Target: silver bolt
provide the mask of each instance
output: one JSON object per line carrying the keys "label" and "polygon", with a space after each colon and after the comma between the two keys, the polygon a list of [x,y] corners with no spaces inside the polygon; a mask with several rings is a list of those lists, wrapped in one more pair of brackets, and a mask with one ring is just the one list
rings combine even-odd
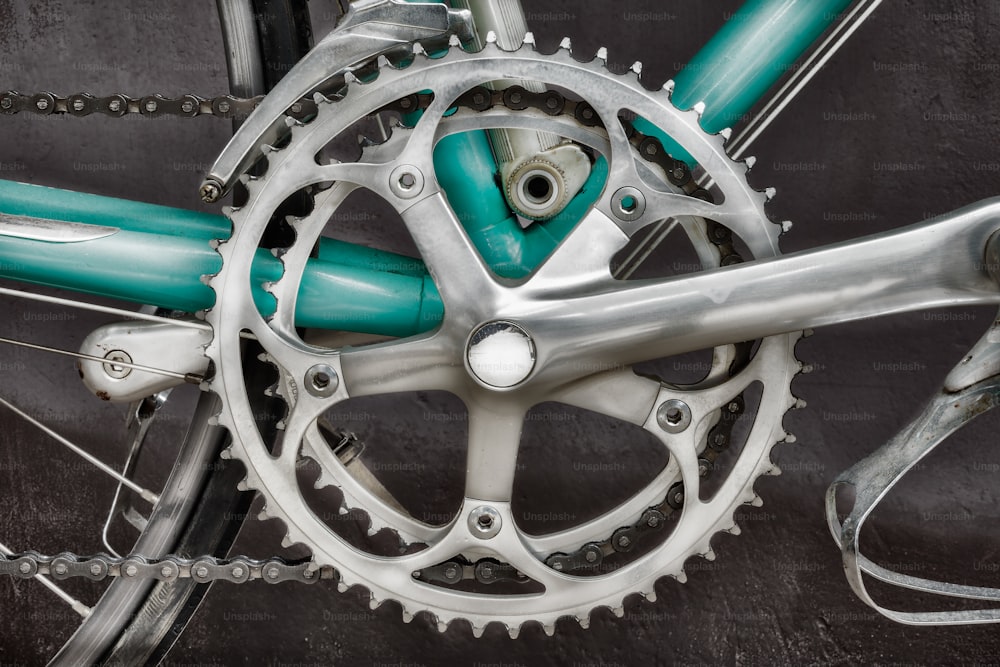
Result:
{"label": "silver bolt", "polygon": [[40,110],[45,111],[49,106],[49,102],[45,99],[38,99],[36,102],[36,107]]}
{"label": "silver bolt", "polygon": [[99,576],[102,571],[100,564],[96,563],[92,563],[89,568],[90,573],[94,576]]}
{"label": "silver bolt", "polygon": [[290,109],[292,113],[300,113],[302,110],[302,106],[300,103],[296,103],[291,106],[291,109]]}
{"label": "silver bolt", "polygon": [[215,203],[221,196],[221,187],[217,183],[209,181],[202,184],[199,195],[205,203]]}
{"label": "silver bolt", "polygon": [[19,567],[19,571],[23,574],[28,574],[31,570],[31,564],[26,561],[20,563]]}
{"label": "silver bolt", "polygon": [[630,546],[631,542],[630,538],[626,535],[621,535],[617,541],[618,546],[622,548],[626,548]]}
{"label": "silver bolt", "polygon": [[244,571],[242,567],[238,566],[232,568],[231,572],[232,576],[236,578],[240,578],[244,575]]}
{"label": "silver bolt", "polygon": [[500,530],[502,522],[499,512],[494,508],[487,506],[481,506],[472,510],[468,516],[468,527],[471,533],[476,537],[482,539],[490,539],[498,534]]}
{"label": "silver bolt", "polygon": [[207,567],[203,566],[199,566],[195,571],[195,575],[199,578],[207,578],[209,573]]}
{"label": "silver bolt", "polygon": [[394,169],[390,175],[390,190],[397,196],[404,199],[410,199],[420,194],[424,187],[424,178],[421,172],[415,166],[409,165],[400,165]]}
{"label": "silver bolt", "polygon": [[72,106],[73,110],[79,112],[84,110],[85,104],[83,100],[79,99],[73,99]]}
{"label": "silver bolt", "polygon": [[218,105],[218,110],[222,113],[229,113],[231,109],[231,104],[227,101],[221,101]]}
{"label": "silver bolt", "polygon": [[128,367],[114,364],[113,362],[119,362],[132,363],[132,358],[125,352],[121,350],[114,350],[105,354],[105,359],[113,363],[104,363],[103,368],[106,375],[114,379],[123,379],[131,374],[132,369]]}
{"label": "silver bolt", "polygon": [[332,396],[336,391],[339,385],[339,377],[337,373],[331,366],[324,364],[317,364],[309,369],[305,375],[305,386],[308,392],[314,396],[322,398]]}
{"label": "silver bolt", "polygon": [[650,515],[647,520],[647,526],[653,528],[659,525],[659,517],[655,515]]}
{"label": "silver bolt", "polygon": [[165,577],[170,577],[172,573],[172,568],[168,565],[163,565],[160,570],[161,576]]}
{"label": "silver bolt", "polygon": [[118,99],[114,99],[109,102],[108,106],[109,110],[116,113],[120,111],[122,106],[122,101]]}
{"label": "silver bolt", "polygon": [[267,570],[266,574],[269,579],[277,579],[280,575],[280,570],[276,567],[272,567]]}
{"label": "silver bolt", "polygon": [[612,199],[611,208],[614,215],[621,220],[627,222],[636,220],[642,216],[645,210],[646,202],[644,195],[637,188],[630,186],[625,186],[616,191]]}
{"label": "silver bolt", "polygon": [[151,113],[157,111],[157,102],[154,100],[148,100],[145,105],[146,111]]}
{"label": "silver bolt", "polygon": [[194,108],[194,104],[189,100],[183,102],[181,108],[184,113],[191,113]]}
{"label": "silver bolt", "polygon": [[0,102],[0,108],[7,109],[12,108],[13,104],[13,100],[9,97],[4,96]]}
{"label": "silver bolt", "polygon": [[564,566],[563,565],[562,561],[557,561],[553,564],[553,568],[557,571],[562,571]]}
{"label": "silver bolt", "polygon": [[740,403],[736,401],[731,401],[727,406],[728,411],[734,414],[739,412],[741,408]]}
{"label": "silver bolt", "polygon": [[688,405],[682,401],[677,399],[669,399],[661,404],[657,411],[657,423],[663,430],[669,433],[680,433],[687,429],[691,423],[692,418],[691,411]]}
{"label": "silver bolt", "polygon": [[138,574],[138,570],[137,566],[133,564],[126,565],[125,572],[126,576],[130,577],[134,577]]}
{"label": "silver bolt", "polygon": [[444,574],[446,579],[456,579],[458,575],[458,569],[456,565],[450,565],[446,567]]}
{"label": "silver bolt", "polygon": [[306,569],[303,573],[303,578],[308,579],[310,579],[314,577],[315,573],[314,571]]}
{"label": "silver bolt", "polygon": [[587,551],[585,557],[585,558],[587,562],[592,563],[596,561],[597,559],[597,554],[593,551]]}
{"label": "silver bolt", "polygon": [[69,571],[66,565],[62,563],[58,563],[54,568],[55,574],[60,575],[64,575]]}

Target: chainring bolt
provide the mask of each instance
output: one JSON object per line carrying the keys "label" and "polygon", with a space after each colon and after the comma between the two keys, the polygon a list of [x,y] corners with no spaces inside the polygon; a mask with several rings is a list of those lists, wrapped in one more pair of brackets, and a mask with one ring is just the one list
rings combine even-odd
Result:
{"label": "chainring bolt", "polygon": [[657,411],[657,423],[663,430],[669,433],[680,433],[687,429],[690,425],[692,420],[692,414],[689,406],[684,402],[678,399],[669,399],[661,404]]}
{"label": "chainring bolt", "polygon": [[500,530],[502,522],[501,516],[497,510],[488,506],[480,506],[471,511],[468,517],[468,527],[470,532],[476,537],[480,539],[490,539],[496,535]]}
{"label": "chainring bolt", "polygon": [[336,371],[330,366],[326,364],[317,364],[309,369],[305,375],[305,388],[312,395],[321,398],[329,397],[333,395],[339,386],[339,376]]}

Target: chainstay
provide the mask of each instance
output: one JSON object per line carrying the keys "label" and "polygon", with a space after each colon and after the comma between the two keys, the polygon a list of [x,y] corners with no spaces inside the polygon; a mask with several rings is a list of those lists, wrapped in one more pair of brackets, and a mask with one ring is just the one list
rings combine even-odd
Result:
{"label": "chainstay", "polygon": [[[257,560],[244,557],[221,559],[211,556],[187,559],[172,555],[157,560],[139,556],[115,557],[103,554],[83,558],[69,552],[56,556],[27,551],[5,557],[0,553],[0,574],[26,579],[45,574],[57,580],[78,577],[98,581],[111,577],[168,581],[191,578],[203,584],[221,580],[239,584],[251,581],[313,583],[321,579],[339,579],[336,569],[328,565],[317,569],[311,562],[289,563],[279,558]],[[83,92],[63,98],[47,92],[28,95],[9,90],[0,95],[0,113],[10,115],[25,112],[44,116],[66,114],[81,117],[98,113],[114,117],[136,114],[147,116],[246,118],[265,98],[238,98],[228,95],[205,99],[191,94],[169,99],[158,94],[137,98],[116,94],[100,98]],[[590,542],[573,552],[549,554],[544,564],[565,573],[597,570],[608,555],[631,552],[637,544],[664,528],[673,514],[682,508],[684,500],[683,483],[677,482],[669,489],[664,500],[644,511],[636,523],[620,527],[605,540]],[[516,85],[498,91],[480,85],[456,99],[456,106],[480,112],[499,106],[515,111],[535,109],[550,115],[572,115],[584,126],[598,126],[603,123],[588,103],[574,100],[554,90],[535,92]],[[486,558],[474,563],[453,559],[414,574],[418,579],[446,584],[472,580],[485,584],[507,581],[522,583],[529,581],[511,565]],[[682,189],[689,195],[711,201],[711,194],[697,184],[687,164],[670,156],[658,138],[640,133],[627,119],[621,118],[630,142],[644,160],[660,167],[672,185]],[[699,456],[699,476],[710,476],[716,459],[728,448],[734,424],[744,409],[742,393],[733,398],[709,433],[705,450]],[[734,247],[731,231],[721,224],[707,220],[709,240],[716,246],[722,266],[744,261]],[[430,95],[413,94],[379,110],[410,114],[424,111],[433,99]],[[285,112],[300,123],[316,115],[317,102],[303,98]]]}

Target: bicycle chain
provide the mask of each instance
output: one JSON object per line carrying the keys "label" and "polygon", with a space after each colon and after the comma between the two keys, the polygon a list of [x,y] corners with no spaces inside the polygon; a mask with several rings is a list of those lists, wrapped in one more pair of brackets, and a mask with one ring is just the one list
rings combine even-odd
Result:
{"label": "bicycle chain", "polygon": [[[97,113],[113,117],[120,117],[137,114],[148,117],[169,116],[187,118],[206,116],[228,119],[246,119],[265,97],[239,98],[228,95],[206,98],[193,95],[184,95],[177,98],[167,98],[158,94],[135,98],[122,94],[115,94],[103,97],[96,97],[88,93],[76,93],[67,97],[61,97],[47,91],[31,95],[22,94],[16,91],[6,91],[0,95],[0,113],[11,115],[26,112],[44,116],[67,114],[73,116],[82,117]],[[304,99],[291,106],[287,114],[298,120],[304,120],[316,114],[315,101]]]}
{"label": "bicycle chain", "polygon": [[259,579],[269,583],[281,583],[287,581],[313,583],[321,579],[337,579],[338,575],[332,566],[317,568],[309,562],[289,563],[279,558],[259,560],[242,557],[223,559],[207,556],[190,559],[172,555],[159,559],[147,559],[139,556],[119,557],[102,554],[82,558],[70,553],[64,553],[57,556],[46,556],[33,551],[28,551],[0,558],[0,574],[29,579],[37,575],[47,575],[58,581],[78,576],[98,582],[109,577],[119,577],[127,579],[152,579],[167,581],[191,578],[202,584],[220,580],[238,584]]}
{"label": "bicycle chain", "polygon": [[[257,560],[241,557],[222,559],[206,555],[191,560],[172,555],[159,559],[147,559],[140,556],[114,557],[104,554],[81,558],[69,552],[50,557],[31,550],[0,557],[0,574],[26,579],[45,574],[57,580],[80,576],[96,581],[111,577],[168,581],[189,577],[201,583],[216,581],[243,583],[260,579],[269,583],[292,581],[311,584],[320,579],[338,579],[335,568],[328,566],[317,568],[309,562],[290,564],[279,558]],[[40,115],[66,114],[83,117],[97,112],[117,118],[127,115],[193,117],[207,115],[219,118],[246,118],[264,98],[238,98],[228,95],[208,99],[190,95],[170,99],[157,94],[134,99],[121,93],[99,98],[84,92],[62,97],[46,92],[29,95],[8,91],[0,95],[0,113],[13,115],[24,111]],[[589,543],[571,553],[554,553],[544,560],[545,564],[561,572],[597,569],[610,554],[631,552],[639,540],[663,529],[670,517],[684,505],[683,483],[678,482],[669,489],[663,501],[645,510],[636,524],[619,528],[606,540]],[[459,97],[455,105],[481,112],[499,105],[518,112],[532,107],[552,116],[571,114],[584,126],[601,126],[601,120],[589,103],[568,99],[557,91],[534,92],[517,85],[496,91],[480,85]],[[470,579],[486,585],[509,580],[520,584],[531,581],[511,565],[487,558],[472,563],[456,558],[413,574],[417,579],[451,585]],[[709,193],[697,185],[687,164],[670,156],[658,138],[640,133],[626,119],[621,119],[633,146],[643,159],[660,167],[671,184],[682,189],[689,195],[712,201]],[[699,476],[710,475],[714,463],[730,443],[733,426],[745,407],[741,393],[732,399],[710,431],[704,451],[699,456]],[[734,248],[731,230],[718,223],[707,220],[709,240],[718,248],[721,265],[726,266],[744,261]],[[379,110],[410,114],[425,110],[433,98],[427,94],[413,94]],[[302,99],[285,112],[302,123],[316,114],[315,101]]]}

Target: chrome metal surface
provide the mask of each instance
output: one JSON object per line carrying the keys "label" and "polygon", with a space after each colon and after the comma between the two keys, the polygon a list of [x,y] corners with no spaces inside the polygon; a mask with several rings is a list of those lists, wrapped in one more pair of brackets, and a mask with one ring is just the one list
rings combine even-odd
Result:
{"label": "chrome metal surface", "polygon": [[119,231],[119,228],[38,218],[0,213],[0,236],[6,236],[57,243],[67,243],[93,240],[110,236]]}
{"label": "chrome metal surface", "polygon": [[[219,246],[224,268],[210,281],[217,294],[216,307],[206,315],[216,334],[207,351],[218,369],[210,387],[224,399],[218,419],[235,437],[229,453],[247,466],[246,485],[263,495],[269,516],[284,520],[288,540],[310,546],[316,565],[336,565],[343,588],[363,584],[376,605],[387,599],[399,600],[407,619],[420,610],[431,610],[443,626],[456,618],[468,619],[477,635],[489,621],[500,621],[515,636],[524,622],[537,619],[550,632],[558,617],[570,616],[586,624],[594,607],[620,608],[624,596],[634,591],[652,597],[654,581],[665,575],[684,579],[683,564],[690,555],[712,556],[709,540],[718,530],[736,530],[732,511],[742,503],[758,502],[751,485],[759,475],[775,470],[768,452],[786,436],[779,417],[795,404],[788,385],[800,368],[792,353],[797,334],[766,338],[746,365],[730,376],[732,356],[723,349],[715,355],[720,369],[701,385],[679,388],[637,375],[628,366],[592,364],[593,356],[574,345],[576,337],[608,335],[618,347],[633,347],[614,332],[645,313],[617,310],[614,325],[594,312],[593,328],[551,316],[556,303],[595,299],[629,287],[611,277],[610,260],[643,225],[671,217],[718,211],[758,258],[776,255],[779,230],[762,212],[766,196],[746,186],[746,167],[727,158],[722,139],[702,133],[696,112],[681,112],[671,105],[667,91],[646,91],[634,77],[609,75],[601,62],[580,63],[566,51],[541,57],[528,46],[509,53],[490,45],[475,55],[453,49],[441,59],[419,55],[404,69],[384,67],[370,84],[352,81],[345,97],[321,102],[315,120],[292,128],[288,146],[267,154],[267,174],[247,182],[250,199],[232,214],[235,237]],[[270,288],[279,308],[268,321],[255,310],[248,288],[252,258],[274,209],[293,193],[315,182],[370,189],[397,210],[435,281],[446,309],[441,327],[424,335],[355,348],[330,349],[307,345],[297,336],[291,319],[301,266],[339,201],[329,190],[317,192],[312,214],[291,221],[296,241],[279,253],[287,270]],[[433,145],[449,133],[501,127],[544,131],[582,141],[608,158],[610,176],[597,205],[535,273],[518,285],[497,279],[476,251],[434,177]],[[429,525],[390,505],[351,476],[319,435],[318,422],[325,411],[351,397],[429,390],[449,391],[463,400],[469,412],[465,499],[455,519],[444,525]],[[642,491],[588,523],[545,535],[525,534],[511,515],[510,502],[521,430],[528,408],[551,399],[640,425],[669,451],[671,461]],[[545,563],[550,553],[573,551],[638,521],[680,481],[688,491],[677,526],[669,538],[620,568],[597,578],[561,573]],[[364,508],[373,528],[390,527],[404,540],[425,543],[427,549],[388,559],[349,544],[323,524],[296,486],[295,471],[300,455],[317,460],[322,471],[316,486],[340,486],[347,505]],[[636,152],[618,118],[623,109],[633,110],[668,132],[709,168],[726,201],[715,208],[674,191]],[[584,97],[605,124],[583,128],[574,118],[532,113],[449,111],[453,101],[471,88],[509,76],[552,84]],[[539,364],[518,384],[502,392],[477,382],[466,367],[469,341],[483,322],[516,322],[534,340]],[[417,91],[431,90],[435,96],[412,131],[398,127],[374,160],[363,152],[360,163],[316,164],[315,154],[356,119]],[[699,500],[699,453],[722,411],[751,384],[761,386],[760,410],[727,484],[707,502]],[[274,458],[252,424],[252,409],[239,361],[239,334],[251,330],[282,377],[282,395],[289,407],[280,455]],[[431,570],[458,557],[508,567],[545,586],[545,593],[491,597],[487,606],[478,595],[421,582],[413,573]],[[328,364],[342,380],[333,396],[322,398],[295,389],[296,380],[317,364]],[[680,434],[667,433],[657,422],[654,406],[679,399],[691,409],[691,425]],[[611,215],[614,193],[626,185],[638,189],[647,206],[635,220],[621,222]],[[393,171],[404,164],[424,175],[425,184],[416,198],[393,190]],[[467,519],[484,504],[496,511],[501,529],[488,541],[479,538]],[[705,223],[692,220],[684,227],[708,268],[722,260],[706,240]],[[565,357],[560,330],[565,330],[578,363],[551,363]],[[536,324],[545,330],[544,342],[534,334]]]}
{"label": "chrome metal surface", "polygon": [[[86,356],[79,363],[81,378],[89,390],[103,400],[129,402],[142,399],[186,382],[192,376],[204,376],[208,368],[208,360],[204,355],[204,348],[213,337],[207,328],[191,328],[175,326],[171,323],[133,322],[122,322],[103,326],[90,333],[81,345],[80,353]],[[137,372],[130,372],[137,366],[154,367],[154,363],[173,372],[168,376],[143,372],[137,368]],[[100,357],[126,363],[113,364],[103,363],[93,360]]]}
{"label": "chrome metal surface", "polygon": [[[994,375],[956,391],[944,388],[929,401],[924,411],[881,448],[839,476],[829,488],[826,499],[826,510],[829,527],[841,551],[847,578],[853,590],[866,604],[892,620],[913,625],[944,625],[1000,622],[1000,609],[991,608],[931,611],[905,611],[886,608],[874,600],[865,583],[865,575],[894,586],[926,594],[996,603],[1000,601],[1000,589],[935,581],[906,574],[878,565],[860,552],[861,531],[867,519],[889,492],[908,472],[954,432],[976,417],[1000,405],[1000,376]],[[963,362],[962,366],[992,369],[1000,342],[996,335],[1000,325],[998,320]],[[842,487],[851,487],[854,495],[853,505],[842,522],[838,512],[838,493]]]}
{"label": "chrome metal surface", "polygon": [[334,30],[328,35],[286,75],[243,125],[216,160],[201,187],[202,198],[212,203],[230,190],[236,177],[259,159],[262,145],[275,145],[286,132],[285,113],[296,102],[338,75],[343,76],[350,72],[351,67],[370,60],[381,54],[410,49],[414,41],[446,41],[450,35],[456,35],[464,41],[472,40],[471,19],[467,11],[449,10],[445,5],[434,3],[409,3],[398,0],[361,0],[352,3],[350,9]]}

